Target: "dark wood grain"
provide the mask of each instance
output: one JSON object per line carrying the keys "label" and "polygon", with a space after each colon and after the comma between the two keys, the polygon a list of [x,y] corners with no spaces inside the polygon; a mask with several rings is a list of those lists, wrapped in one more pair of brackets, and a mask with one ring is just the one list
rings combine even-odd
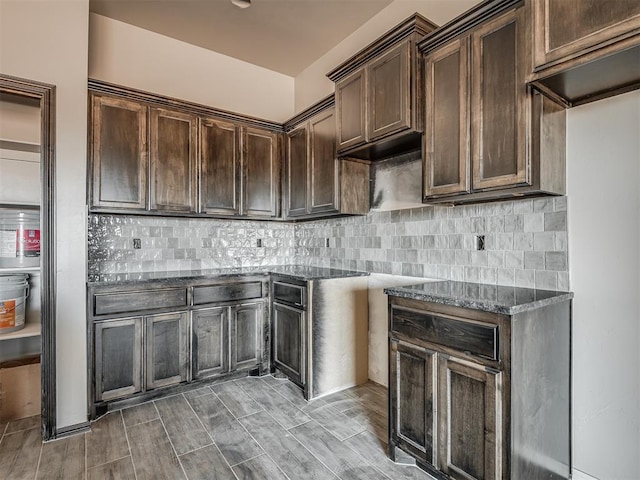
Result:
{"label": "dark wood grain", "polygon": [[243,129],[242,139],[243,143],[243,214],[258,217],[276,217],[279,213],[280,175],[280,162],[277,136],[269,131],[247,127]]}
{"label": "dark wood grain", "polygon": [[340,211],[345,214],[364,215],[368,213],[370,209],[370,165],[366,162],[362,162],[345,158],[340,160]]}
{"label": "dark wood grain", "polygon": [[0,445],[0,477],[13,480],[31,480],[35,478],[39,458],[42,446],[39,427],[28,430],[24,430],[10,434],[5,434]]}
{"label": "dark wood grain", "polygon": [[308,128],[306,122],[305,124],[288,133],[286,137],[286,166],[285,189],[285,215],[288,217],[294,217],[308,214]]}
{"label": "dark wood grain", "polygon": [[216,302],[223,302],[256,298],[262,297],[262,282],[244,282],[242,283],[227,283],[218,285],[204,286],[195,286],[193,289],[193,304],[198,305]]}
{"label": "dark wood grain", "polygon": [[410,127],[411,123],[410,111],[411,77],[409,69],[410,63],[410,49],[413,45],[407,40],[389,51],[368,65],[368,133],[370,141]]}
{"label": "dark wood grain", "polygon": [[401,308],[394,308],[393,311],[391,327],[392,331],[411,337],[416,338],[453,348],[479,356],[494,360],[499,359],[498,344],[499,329],[497,325],[485,324],[440,316]]}
{"label": "dark wood grain", "polygon": [[231,310],[230,325],[231,355],[230,370],[236,370],[253,367],[261,363],[262,359],[262,323],[264,303],[260,301],[254,303],[244,304],[235,307]]}
{"label": "dark wood grain", "polygon": [[86,464],[87,468],[91,468],[95,466],[111,462],[118,459],[129,455],[129,449],[122,417],[120,412],[112,412],[103,417],[91,425],[91,431],[85,434],[86,442]]}
{"label": "dark wood grain", "polygon": [[181,395],[175,395],[154,402],[157,408],[169,438],[177,455],[181,455],[185,453],[212,444],[211,438],[204,429],[200,421],[193,411],[186,399]]}
{"label": "dark wood grain", "polygon": [[187,305],[187,295],[186,288],[168,288],[166,289],[140,290],[126,290],[109,293],[98,293],[94,295],[94,315],[103,315],[121,313],[133,313],[137,311],[141,311],[164,308],[181,307]]}
{"label": "dark wood grain", "polygon": [[249,432],[289,478],[301,478],[318,480],[323,479],[337,479],[334,475],[316,458],[266,412],[262,412],[242,418],[240,422]]}
{"label": "dark wood grain", "polygon": [[145,208],[147,204],[146,188],[148,159],[147,144],[147,107],[139,103],[111,97],[97,95],[92,97],[92,130],[93,134],[92,157],[93,176],[92,183],[92,205],[141,209]]}
{"label": "dark wood grain", "polygon": [[360,145],[366,142],[367,138],[366,133],[366,97],[364,97],[366,91],[365,74],[365,70],[362,69],[337,82],[335,87],[336,101],[336,109],[337,149],[339,152],[354,146]]}
{"label": "dark wood grain", "polygon": [[234,215],[240,214],[241,155],[240,150],[240,129],[238,124],[208,119],[201,119],[200,130],[200,166],[201,170],[200,197],[200,211],[204,213]]}
{"label": "dark wood grain", "polygon": [[198,379],[221,374],[229,370],[228,351],[228,323],[229,307],[215,307],[206,309],[194,310],[192,314],[192,372],[193,378]]}
{"label": "dark wood grain", "polygon": [[123,397],[142,391],[142,317],[98,322],[93,325],[95,342],[95,357],[93,366],[95,374],[95,397],[97,401],[105,401]]}
{"label": "dark wood grain", "polygon": [[229,381],[212,385],[212,390],[236,418],[239,418],[259,412],[264,410],[261,406],[245,393],[241,386],[233,381]]}
{"label": "dark wood grain", "polygon": [[77,435],[43,444],[39,466],[37,480],[62,479],[67,479],[71,480],[76,479],[83,480],[85,477],[85,440],[84,435]]}
{"label": "dark wood grain", "polygon": [[187,312],[164,314],[145,317],[145,348],[146,388],[150,389],[179,383],[187,380],[189,360],[188,355],[188,336],[189,324]]}
{"label": "dark wood grain", "polygon": [[131,457],[128,456],[121,459],[105,464],[91,468],[87,470],[87,480],[102,480],[106,479],[131,480],[136,480],[134,469]]}
{"label": "dark wood grain", "polygon": [[425,60],[426,78],[425,149],[423,159],[425,198],[435,195],[444,195],[469,191],[470,149],[469,136],[468,37],[454,41],[430,53]]}
{"label": "dark wood grain", "polygon": [[237,480],[228,464],[215,444],[185,454],[180,456],[179,459],[189,480],[208,480],[212,479],[219,480]]}
{"label": "dark wood grain", "polygon": [[309,165],[309,213],[322,213],[337,212],[339,208],[338,189],[339,165],[336,150],[336,122],[335,109],[332,108],[310,119],[309,124],[309,148],[310,152]]}
{"label": "dark wood grain", "polygon": [[213,439],[224,457],[231,466],[238,464],[263,453],[262,449],[234,417],[215,394],[199,396],[188,401]]}
{"label": "dark wood grain", "polygon": [[151,210],[170,211],[181,211],[192,212],[196,210],[196,166],[197,144],[197,117],[192,115],[166,109],[152,108],[150,114],[149,136],[150,140],[150,174],[149,183],[150,189],[149,206]]}
{"label": "dark wood grain", "polygon": [[273,296],[274,301],[276,301],[288,304],[292,306],[301,307],[305,307],[306,303],[306,287],[303,285],[296,285],[292,283],[285,283],[281,281],[274,281],[272,282]]}
{"label": "dark wood grain", "polygon": [[153,402],[149,402],[143,404],[128,408],[122,410],[123,419],[126,427],[130,427],[138,424],[147,422],[158,418],[158,412]]}
{"label": "dark wood grain", "polygon": [[304,311],[286,306],[278,303],[272,303],[272,309],[273,349],[273,360],[275,365],[286,373],[292,381],[302,386],[305,381],[305,368],[306,368],[304,347],[305,329],[305,315]]}
{"label": "dark wood grain", "polygon": [[127,433],[131,450],[131,456],[135,467],[136,479],[141,480],[177,480],[186,478],[172,447],[169,439],[160,420],[153,421],[137,425],[127,429]]}

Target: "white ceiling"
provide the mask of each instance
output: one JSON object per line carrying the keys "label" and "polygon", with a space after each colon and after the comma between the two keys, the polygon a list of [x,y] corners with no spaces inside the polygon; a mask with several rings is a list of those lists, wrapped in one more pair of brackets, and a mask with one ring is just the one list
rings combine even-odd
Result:
{"label": "white ceiling", "polygon": [[90,0],[90,11],[130,24],[291,76],[295,76],[387,6],[393,0],[252,0],[251,8],[241,9],[233,5],[230,0]]}

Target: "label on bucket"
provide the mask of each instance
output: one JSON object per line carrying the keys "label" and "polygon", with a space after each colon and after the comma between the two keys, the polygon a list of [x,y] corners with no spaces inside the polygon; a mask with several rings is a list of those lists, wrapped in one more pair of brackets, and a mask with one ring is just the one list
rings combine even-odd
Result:
{"label": "label on bucket", "polygon": [[19,229],[16,233],[17,238],[16,241],[16,256],[32,257],[36,257],[40,256],[40,230],[34,229],[25,229],[21,231]]}
{"label": "label on bucket", "polygon": [[0,301],[0,328],[11,328],[16,326],[15,324],[16,314],[15,316],[16,304],[16,299],[6,300]]}
{"label": "label on bucket", "polygon": [[16,229],[11,230],[0,230],[0,257],[9,258],[16,258]]}

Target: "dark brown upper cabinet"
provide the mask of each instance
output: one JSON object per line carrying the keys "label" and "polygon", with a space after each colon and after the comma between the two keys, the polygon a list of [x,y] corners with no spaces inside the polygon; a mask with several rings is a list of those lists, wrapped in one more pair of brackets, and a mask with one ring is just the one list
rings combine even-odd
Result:
{"label": "dark brown upper cabinet", "polygon": [[90,176],[89,210],[161,215],[274,218],[280,215],[280,182],[282,125],[144,92],[90,80],[91,115],[90,126]]}
{"label": "dark brown upper cabinet", "polygon": [[163,211],[194,212],[196,205],[197,116],[159,108],[152,108],[150,115],[150,209]]}
{"label": "dark brown upper cabinet", "polygon": [[598,1],[584,0],[529,0],[533,10],[534,40],[534,65],[533,84],[544,93],[570,106],[579,105],[631,90],[640,88],[640,3],[636,0]]}
{"label": "dark brown upper cabinet", "polygon": [[92,187],[91,204],[97,207],[143,209],[147,208],[147,167],[148,163],[147,130],[148,108],[137,102],[105,96],[94,95],[91,102],[91,153]]}
{"label": "dark brown upper cabinet", "polygon": [[336,152],[336,139],[334,97],[330,96],[309,108],[285,124],[286,136],[285,169],[283,193],[284,219],[305,219],[344,214],[366,214],[369,209],[369,166],[367,162],[347,159],[338,160]]}
{"label": "dark brown upper cabinet", "polygon": [[337,144],[337,154],[366,159],[376,159],[411,150],[419,149],[423,118],[422,81],[422,66],[416,51],[416,42],[437,27],[420,15],[416,13],[326,75],[336,83],[335,88]]}
{"label": "dark brown upper cabinet", "polygon": [[528,21],[526,6],[514,7],[518,2],[493,1],[481,4],[420,42],[419,47],[424,54],[426,77],[425,99],[426,103],[423,166],[424,182],[423,202],[428,203],[463,203],[487,201],[525,195],[565,194],[565,157],[566,113],[564,107],[534,91],[526,83],[530,70],[531,48],[527,41]]}

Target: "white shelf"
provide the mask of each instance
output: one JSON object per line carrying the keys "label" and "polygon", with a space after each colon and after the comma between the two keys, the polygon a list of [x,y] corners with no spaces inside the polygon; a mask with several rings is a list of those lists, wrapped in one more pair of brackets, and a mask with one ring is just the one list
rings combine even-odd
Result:
{"label": "white shelf", "polygon": [[34,266],[30,267],[0,267],[0,274],[7,273],[18,273],[16,274],[25,273],[39,273],[40,271],[40,266]]}
{"label": "white shelf", "polygon": [[13,332],[4,334],[0,334],[0,341],[22,338],[33,337],[41,335],[41,327],[40,323],[27,323],[23,329]]}

